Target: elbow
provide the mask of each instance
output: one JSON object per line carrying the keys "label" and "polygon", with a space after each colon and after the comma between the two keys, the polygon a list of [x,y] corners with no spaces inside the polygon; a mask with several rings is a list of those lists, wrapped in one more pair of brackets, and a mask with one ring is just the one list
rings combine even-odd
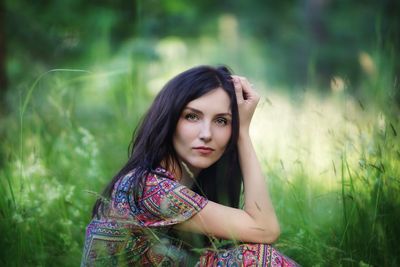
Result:
{"label": "elbow", "polygon": [[271,234],[271,238],[270,243],[274,243],[275,242],[279,239],[281,232],[279,225],[278,224],[276,228]]}
{"label": "elbow", "polygon": [[281,233],[281,231],[280,226],[278,221],[276,221],[274,229],[272,235],[273,239],[272,243],[278,240]]}
{"label": "elbow", "polygon": [[262,242],[267,244],[271,244],[277,241],[278,240],[281,233],[280,227],[278,223],[275,226],[271,227],[267,234],[265,235]]}

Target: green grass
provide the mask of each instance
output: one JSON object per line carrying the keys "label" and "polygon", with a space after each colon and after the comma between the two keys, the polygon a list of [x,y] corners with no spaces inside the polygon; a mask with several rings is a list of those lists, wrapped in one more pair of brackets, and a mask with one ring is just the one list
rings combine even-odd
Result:
{"label": "green grass", "polygon": [[[42,77],[24,94],[19,109],[3,122],[8,126],[5,132],[6,140],[2,146],[2,153],[7,160],[1,171],[0,225],[2,233],[0,265],[5,266],[79,266],[85,228],[90,218],[90,210],[95,198],[94,192],[100,192],[108,178],[112,176],[124,159],[131,132],[138,119],[137,113],[143,113],[146,97],[143,93],[127,99],[133,103],[115,103],[125,101],[129,88],[122,92],[115,90],[108,95],[107,105],[111,105],[115,108],[110,110],[104,101],[98,105],[85,106],[90,97],[85,90],[92,79],[100,79],[101,75],[74,74],[75,77],[65,77],[65,73],[58,71]],[[116,87],[131,77],[122,75],[113,80]],[[127,112],[127,105],[136,107],[136,112]]]}
{"label": "green grass", "polygon": [[[277,245],[305,266],[398,266],[400,251],[398,239],[400,228],[396,222],[399,217],[400,191],[400,139],[397,133],[400,125],[397,117],[386,114],[368,116],[363,110],[363,118],[352,120],[351,125],[357,125],[358,135],[339,134],[329,137],[331,144],[340,143],[334,153],[326,155],[321,152],[320,157],[330,156],[332,160],[331,169],[313,176],[310,166],[301,161],[308,161],[305,156],[295,162],[296,167],[289,171],[285,169],[284,160],[279,163],[266,159],[265,164],[270,177],[271,188],[277,211],[282,223],[283,231],[281,240]],[[351,124],[344,127],[350,132]],[[307,135],[310,131],[304,130],[302,134]],[[326,114],[324,120],[330,117]],[[292,130],[297,125],[291,125]],[[285,136],[286,141],[291,137]],[[298,146],[305,145],[297,142]],[[336,132],[340,126],[336,125]],[[335,183],[328,183],[333,179]],[[316,122],[322,127],[322,123]]]}
{"label": "green grass", "polygon": [[[90,72],[60,70],[47,72],[14,99],[15,111],[2,121],[5,139],[2,143],[1,153],[6,162],[0,172],[0,266],[78,266],[80,262],[84,233],[96,195],[124,162],[132,131],[154,95],[153,88],[166,81],[157,81],[156,85],[149,83],[168,69],[164,62],[159,62],[156,68],[142,61],[139,65],[122,68],[118,71]],[[400,210],[400,126],[398,114],[367,99],[362,108],[348,95],[341,93],[323,98],[306,95],[302,104],[294,104],[283,94],[270,94],[267,100],[263,102],[255,118],[254,134],[264,170],[269,179],[270,189],[282,227],[282,236],[275,246],[304,266],[399,266],[399,262]],[[274,122],[274,112],[280,115]]]}

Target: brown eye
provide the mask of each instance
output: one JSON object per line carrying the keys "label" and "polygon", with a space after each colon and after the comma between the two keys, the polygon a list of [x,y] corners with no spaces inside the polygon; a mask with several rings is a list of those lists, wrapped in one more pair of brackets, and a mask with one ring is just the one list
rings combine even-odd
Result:
{"label": "brown eye", "polygon": [[185,119],[189,120],[190,121],[197,121],[199,119],[198,115],[193,113],[190,113],[185,115]]}
{"label": "brown eye", "polygon": [[225,118],[221,117],[216,119],[216,124],[220,126],[224,126],[228,124],[228,120]]}

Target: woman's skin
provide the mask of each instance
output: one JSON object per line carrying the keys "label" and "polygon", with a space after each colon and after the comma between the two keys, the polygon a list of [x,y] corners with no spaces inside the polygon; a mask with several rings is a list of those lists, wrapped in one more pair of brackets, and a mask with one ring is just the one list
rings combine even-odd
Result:
{"label": "woman's skin", "polygon": [[[195,176],[203,169],[208,167],[217,161],[223,155],[231,136],[231,126],[232,116],[230,108],[230,99],[227,93],[222,88],[218,88],[188,103],[182,112],[177,124],[173,139],[173,145],[175,150],[181,161],[185,163],[191,173]],[[189,187],[193,181],[193,177],[188,176],[185,171],[181,176],[180,182]],[[182,170],[186,171],[185,165]]]}
{"label": "woman's skin", "polygon": [[[260,97],[253,89],[246,78],[238,76],[232,76],[234,84],[240,119],[240,128],[238,142],[239,159],[244,181],[244,195],[245,205],[243,210],[222,205],[215,202],[209,201],[205,207],[190,219],[176,226],[177,229],[201,233],[219,238],[232,239],[246,242],[263,243],[272,243],[279,237],[280,231],[279,224],[272,204],[269,195],[263,174],[249,135],[249,129],[251,120]],[[201,169],[209,167],[220,158],[229,140],[231,134],[230,121],[230,102],[226,93],[221,89],[217,89],[187,104],[178,122],[173,141],[175,149],[179,157],[190,170],[189,172],[182,168],[183,172],[174,174],[179,177],[181,183],[190,186],[190,172],[196,176]],[[207,147],[213,149],[209,154],[206,150],[194,149],[196,147]]]}

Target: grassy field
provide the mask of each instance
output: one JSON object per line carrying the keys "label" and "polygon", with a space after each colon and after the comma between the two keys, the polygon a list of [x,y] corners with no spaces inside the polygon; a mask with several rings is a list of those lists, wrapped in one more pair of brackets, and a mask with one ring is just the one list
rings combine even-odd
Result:
{"label": "grassy field", "polygon": [[[166,56],[156,64],[129,62],[118,57],[100,70],[56,70],[45,73],[13,97],[14,111],[0,123],[5,137],[1,147],[1,154],[6,164],[0,171],[0,266],[79,266],[85,228],[90,219],[90,212],[97,194],[125,161],[132,132],[157,91],[168,78],[197,61],[193,58],[186,63],[178,62],[173,69],[167,64],[180,56],[173,53],[180,44],[173,41],[166,41],[160,45],[159,52]],[[266,175],[281,224],[282,236],[275,246],[304,266],[399,266],[400,245],[397,239],[400,235],[398,220],[400,216],[400,118],[393,112],[390,98],[377,92],[360,101],[349,94],[344,86],[334,88],[325,95],[316,94],[312,88],[293,94],[268,86],[263,79],[255,74],[255,83],[263,96],[255,116],[251,133]],[[198,57],[209,52],[199,49]],[[370,86],[386,86],[378,82]]]}

